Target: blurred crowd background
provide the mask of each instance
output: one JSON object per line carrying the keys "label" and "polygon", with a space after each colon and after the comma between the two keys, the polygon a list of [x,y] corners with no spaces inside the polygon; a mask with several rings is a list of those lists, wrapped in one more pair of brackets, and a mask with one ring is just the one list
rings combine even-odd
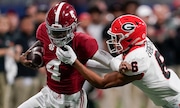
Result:
{"label": "blurred crowd background", "polygon": [[[44,86],[46,82],[45,73],[45,69],[41,68],[37,70],[33,70],[25,67],[19,63],[19,58],[20,54],[26,51],[32,43],[36,41],[35,36],[38,25],[45,20],[46,13],[50,7],[60,1],[58,0],[0,0],[0,108],[17,108],[17,106],[38,92]],[[100,48],[108,51],[105,41],[111,37],[106,33],[110,26],[110,23],[117,17],[124,14],[132,14],[136,15],[140,17],[147,23],[148,29],[148,36],[155,44],[161,53],[165,58],[164,60],[167,66],[171,68],[180,76],[180,0],[66,0],[74,6],[77,11],[79,24],[77,31],[79,31],[87,33],[94,37],[98,42]],[[84,88],[87,92],[89,101],[88,108],[159,108],[152,103],[140,90],[131,84],[122,87],[118,87],[104,90],[93,88],[87,81],[84,86]],[[116,56],[116,53],[111,55]]]}

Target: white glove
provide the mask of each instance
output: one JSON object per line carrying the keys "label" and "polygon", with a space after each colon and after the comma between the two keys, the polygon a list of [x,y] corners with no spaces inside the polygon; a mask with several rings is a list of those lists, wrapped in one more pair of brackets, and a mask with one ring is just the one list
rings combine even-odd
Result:
{"label": "white glove", "polygon": [[76,54],[75,53],[71,47],[67,45],[65,45],[64,48],[68,50],[65,51],[58,47],[57,47],[56,51],[56,55],[58,59],[66,64],[68,64],[72,65],[75,61],[77,58]]}

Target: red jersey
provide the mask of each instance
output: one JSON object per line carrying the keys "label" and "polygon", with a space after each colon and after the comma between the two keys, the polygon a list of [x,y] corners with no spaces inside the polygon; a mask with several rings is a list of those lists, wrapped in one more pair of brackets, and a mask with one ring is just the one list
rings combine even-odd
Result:
{"label": "red jersey", "polygon": [[[54,46],[50,41],[47,32],[45,23],[42,23],[39,27],[36,34],[36,38],[42,42],[43,43],[44,51],[44,55],[43,60],[44,58],[45,65],[47,72],[47,84],[49,87],[51,89],[56,92],[60,94],[72,94],[77,92],[80,90],[81,90],[85,80],[77,70],[70,65],[65,64],[58,60],[55,53],[56,51],[56,46]],[[71,46],[75,53],[76,53],[77,57],[81,63],[85,65],[88,60],[88,59],[92,58],[98,49],[98,45],[96,40],[90,36],[86,34],[76,32],[78,33],[74,33],[74,37],[71,43]]]}

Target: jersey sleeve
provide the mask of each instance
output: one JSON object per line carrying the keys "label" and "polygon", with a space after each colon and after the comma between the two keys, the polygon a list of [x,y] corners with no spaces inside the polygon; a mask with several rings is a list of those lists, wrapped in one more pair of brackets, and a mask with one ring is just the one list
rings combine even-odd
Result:
{"label": "jersey sleeve", "polygon": [[79,39],[75,39],[78,40],[78,48],[79,54],[81,58],[91,59],[95,53],[96,53],[98,49],[98,45],[96,40],[92,37],[88,35],[81,33],[83,34],[78,34],[82,36],[78,36]]}
{"label": "jersey sleeve", "polygon": [[131,64],[132,68],[132,71],[125,72],[124,74],[128,75],[129,76],[137,75],[142,73],[146,73],[146,72],[150,66],[150,59],[147,55],[147,54],[144,49],[145,48],[141,48],[139,49],[138,49],[135,51],[130,52],[125,58],[124,61],[129,62],[127,63]]}

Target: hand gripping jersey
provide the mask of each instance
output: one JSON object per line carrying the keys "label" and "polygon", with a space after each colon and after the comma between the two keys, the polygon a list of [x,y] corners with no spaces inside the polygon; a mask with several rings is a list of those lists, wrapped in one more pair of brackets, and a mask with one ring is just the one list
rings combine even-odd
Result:
{"label": "hand gripping jersey", "polygon": [[[126,61],[132,65],[132,70],[124,74],[126,74],[130,76],[133,75],[135,75],[143,73],[144,75],[142,79],[131,82],[136,86],[139,87],[148,97],[152,99],[152,100],[156,105],[163,106],[172,101],[177,101],[180,97],[177,96],[180,92],[180,82],[179,78],[177,76],[172,70],[168,69],[164,63],[164,59],[155,47],[151,41],[147,38],[147,42],[146,42],[145,46],[137,48],[130,52],[124,57],[124,61]],[[173,98],[175,97],[178,97],[178,99]]]}
{"label": "hand gripping jersey", "polygon": [[[43,58],[45,62],[45,66],[47,71],[47,84],[49,87],[51,89],[57,93],[62,94],[72,94],[77,92],[81,90],[85,80],[76,69],[69,65],[65,64],[58,60],[55,54],[56,50],[56,46],[53,45],[50,41],[46,30],[46,26],[45,23],[42,23],[39,27],[37,31],[37,39],[41,41],[43,44],[44,49],[44,53],[45,53]],[[96,52],[98,50],[98,46],[96,40],[93,38],[85,34],[81,33],[74,33],[74,37],[71,43],[70,42],[71,46],[72,47],[81,63],[85,65],[88,59],[92,58],[92,57]]]}

